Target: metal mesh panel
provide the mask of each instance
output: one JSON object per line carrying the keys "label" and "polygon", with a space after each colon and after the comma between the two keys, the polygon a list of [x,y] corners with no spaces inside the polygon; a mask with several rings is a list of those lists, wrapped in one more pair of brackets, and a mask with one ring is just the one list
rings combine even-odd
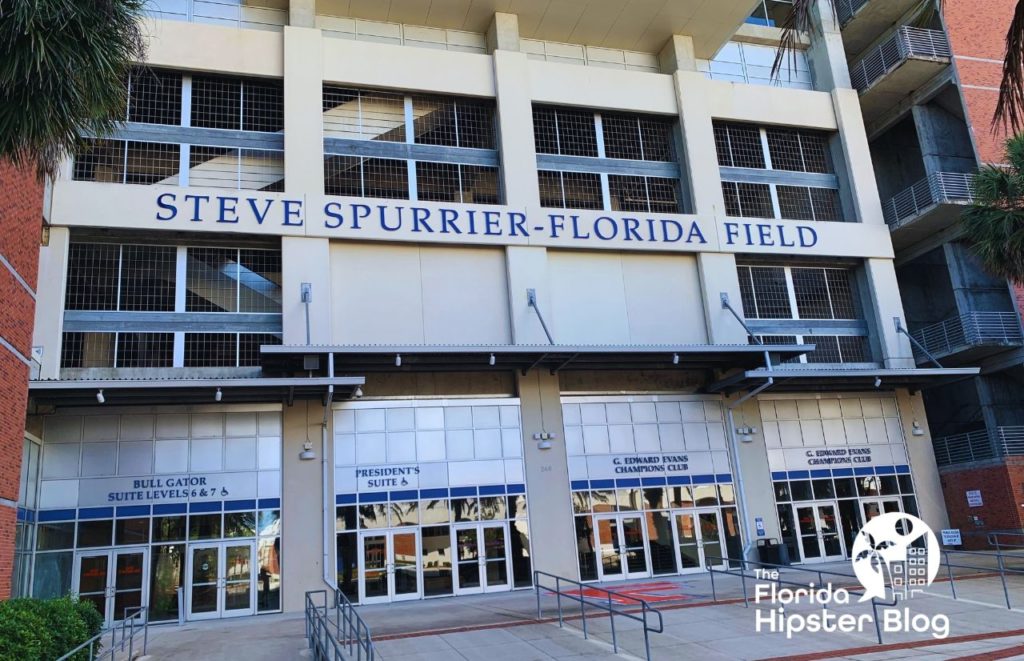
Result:
{"label": "metal mesh panel", "polygon": [[841,221],[841,210],[837,191],[833,189],[778,185],[777,190],[781,218],[794,220]]}
{"label": "metal mesh panel", "polygon": [[325,85],[323,89],[323,114],[324,134],[328,137],[399,142],[405,142],[405,119],[404,96],[400,94],[363,90]]}
{"label": "metal mesh panel", "polygon": [[65,310],[117,310],[118,278],[121,246],[110,244],[70,243],[65,302]]}
{"label": "metal mesh panel", "polygon": [[186,312],[238,312],[238,281],[239,275],[238,250],[227,248],[189,248],[187,254],[186,277]]}
{"label": "metal mesh panel", "polygon": [[829,161],[826,135],[816,131],[775,128],[767,128],[766,133],[773,169],[804,172],[825,173],[832,172]]}
{"label": "metal mesh panel", "polygon": [[185,333],[184,340],[184,367],[233,367],[237,365],[238,347],[238,333]]}
{"label": "metal mesh panel", "polygon": [[538,171],[541,202],[541,207],[560,208],[589,209],[604,209],[600,179],[598,174],[571,172]]}
{"label": "metal mesh panel", "polygon": [[115,333],[64,332],[62,335],[61,368],[80,368],[113,367],[115,338]]}
{"label": "metal mesh panel", "polygon": [[451,163],[416,162],[417,189],[418,199],[425,201],[440,201],[470,203],[496,204],[500,203],[497,168],[481,166],[470,166]]}
{"label": "metal mesh panel", "polygon": [[180,73],[139,67],[132,70],[128,82],[129,98],[127,119],[131,122],[135,122],[168,125],[177,125],[181,124],[182,78]]}
{"label": "metal mesh panel", "polygon": [[849,270],[837,269],[825,269],[834,318],[839,319],[858,319],[862,317],[858,307],[853,286],[853,274]]}
{"label": "metal mesh panel", "polygon": [[[762,344],[770,346],[781,345],[794,345],[799,344],[797,336],[767,335],[757,336]],[[792,357],[783,359],[781,362],[785,364],[797,364],[802,362],[800,356],[794,356]],[[756,344],[752,337],[749,341],[750,344]]]}
{"label": "metal mesh panel", "polygon": [[766,184],[758,184],[723,181],[722,186],[727,215],[736,217],[773,218],[775,214],[772,202],[770,186]]}
{"label": "metal mesh panel", "polygon": [[852,289],[850,274],[847,270],[814,268],[792,268],[792,274],[795,294],[801,319],[859,319]]}
{"label": "metal mesh panel", "polygon": [[126,166],[124,183],[131,184],[146,184],[178,185],[179,181],[180,163],[179,156],[180,148],[179,144],[156,143],[127,141]]}
{"label": "metal mesh panel", "polygon": [[274,191],[284,191],[284,157],[282,151],[271,150],[238,149],[223,147],[193,145],[190,149],[189,185],[194,186],[216,188]]}
{"label": "metal mesh panel", "polygon": [[765,169],[766,165],[760,132],[758,126],[721,122],[714,122],[714,132],[719,165],[725,167],[740,167]]}
{"label": "metal mesh panel", "polygon": [[462,202],[467,203],[490,204],[501,204],[502,198],[498,171],[497,167],[459,165],[462,185]]}
{"label": "metal mesh panel", "polygon": [[780,267],[737,266],[745,317],[751,319],[793,319],[784,267]]}
{"label": "metal mesh panel", "polygon": [[238,363],[240,367],[260,366],[260,345],[280,345],[282,342],[281,335],[271,334],[239,333],[239,348]]}
{"label": "metal mesh panel", "polygon": [[242,249],[239,253],[239,311],[244,312],[273,313],[281,313],[281,298],[282,264],[280,251],[270,250]]}
{"label": "metal mesh panel", "polygon": [[635,115],[603,114],[602,119],[603,134],[605,147],[605,155],[610,158],[656,161],[675,161],[672,135],[673,121]]}
{"label": "metal mesh panel", "polygon": [[283,130],[283,84],[279,81],[254,80],[202,75],[192,77],[192,92],[191,125],[197,127],[268,132],[278,132]]}
{"label": "metal mesh panel", "polygon": [[432,95],[416,95],[411,98],[415,132],[415,142],[419,144],[488,149],[495,149],[494,134],[493,104]]}
{"label": "metal mesh panel", "polygon": [[842,210],[838,190],[825,188],[809,188],[814,214],[814,219],[818,221],[833,221],[837,222],[843,220]]}
{"label": "metal mesh panel", "polygon": [[625,211],[638,211],[668,213],[679,213],[679,182],[673,179],[635,176],[609,175],[609,186],[612,210]]}
{"label": "metal mesh panel", "polygon": [[174,337],[173,333],[118,333],[115,362],[115,367],[122,368],[148,368],[171,367],[173,363],[173,351]]}
{"label": "metal mesh panel", "polygon": [[73,179],[79,181],[90,181],[116,183],[122,183],[124,179],[124,164],[125,142],[117,140],[97,139],[86,138],[82,139],[74,154]]}
{"label": "metal mesh panel", "polygon": [[535,145],[537,153],[598,157],[595,117],[594,113],[560,108],[533,107]]}
{"label": "metal mesh panel", "polygon": [[127,244],[122,247],[119,309],[123,311],[173,311],[175,306],[176,249],[172,247],[137,245]]}
{"label": "metal mesh panel", "polygon": [[407,162],[402,160],[365,158],[327,154],[325,158],[325,192],[329,195],[401,199],[409,199]]}

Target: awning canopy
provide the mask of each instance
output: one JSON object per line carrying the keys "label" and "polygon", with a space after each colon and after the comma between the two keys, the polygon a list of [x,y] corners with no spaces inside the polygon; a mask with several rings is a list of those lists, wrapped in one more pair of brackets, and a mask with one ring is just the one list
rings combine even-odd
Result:
{"label": "awning canopy", "polygon": [[546,369],[554,372],[589,370],[752,369],[766,364],[766,351],[774,363],[815,350],[813,345],[667,345],[267,345],[260,347],[263,372],[273,374],[291,374],[313,367],[306,357],[324,357],[316,369],[325,369],[326,357],[332,357],[334,373],[415,372],[451,372]]}
{"label": "awning canopy", "polygon": [[[97,394],[102,391],[103,403],[110,405],[237,403],[290,402],[296,400],[325,398],[331,385],[336,399],[350,398],[357,387],[366,383],[363,376],[345,376],[347,377],[229,378],[51,380],[31,381],[29,385],[30,396],[38,403],[67,407],[76,406],[97,405],[99,401]],[[218,388],[221,396],[217,400]]]}
{"label": "awning canopy", "polygon": [[729,394],[753,389],[765,384],[770,379],[774,380],[769,392],[869,391],[902,388],[918,390],[968,379],[978,375],[981,368],[919,368],[897,369],[875,368],[846,369],[838,368],[817,368],[809,366],[776,368],[770,371],[762,368],[740,372],[710,385],[705,389],[709,392]]}

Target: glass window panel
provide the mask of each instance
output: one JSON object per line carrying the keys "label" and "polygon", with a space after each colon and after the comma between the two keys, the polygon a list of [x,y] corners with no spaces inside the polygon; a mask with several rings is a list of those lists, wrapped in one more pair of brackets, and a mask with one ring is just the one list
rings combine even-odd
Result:
{"label": "glass window panel", "polygon": [[[743,558],[743,546],[741,537],[739,520],[736,508],[727,507],[721,509],[722,520],[726,545],[726,556],[731,559],[739,559]],[[730,565],[736,565],[736,562],[731,562]]]}
{"label": "glass window panel", "polygon": [[81,548],[111,546],[113,533],[113,520],[90,520],[78,522],[76,547]]}
{"label": "glass window panel", "polygon": [[694,506],[694,501],[691,487],[687,486],[672,486],[667,489],[668,506],[672,508],[690,508]]}
{"label": "glass window panel", "polygon": [[898,476],[899,487],[902,494],[909,494],[914,493],[913,482],[910,474],[902,474]]}
{"label": "glass window panel", "polygon": [[257,579],[257,612],[273,612],[281,609],[281,542],[280,537],[263,537],[258,540],[257,549],[259,568]]}
{"label": "glass window panel", "polygon": [[224,537],[234,538],[239,537],[252,537],[256,535],[256,517],[255,512],[228,512],[224,514]]}
{"label": "glass window panel", "polygon": [[186,536],[186,516],[159,516],[153,518],[152,536],[153,542],[183,541]]}
{"label": "glass window panel", "polygon": [[120,545],[125,545],[148,544],[150,536],[150,518],[139,518],[137,519],[118,519],[115,524],[115,544]]}
{"label": "glass window panel", "polygon": [[74,552],[62,552],[58,553],[40,553],[36,555],[34,566],[32,596],[37,599],[55,598],[67,595],[71,590],[71,582],[74,556]]}
{"label": "glass window panel", "polygon": [[793,516],[792,507],[788,504],[777,506],[780,529],[780,535],[782,543],[786,545],[789,553],[790,560],[794,562],[798,561],[800,557],[797,545],[797,534]]}
{"label": "glass window panel", "polygon": [[390,504],[391,527],[395,527],[419,525],[419,509],[417,501],[407,501],[405,502],[394,502]]}
{"label": "glass window panel", "polygon": [[916,498],[913,496],[903,496],[902,500],[903,504],[903,511],[914,516],[919,516],[919,512],[917,507]]}
{"label": "glass window panel", "polygon": [[731,484],[720,484],[718,487],[720,501],[721,505],[735,505],[736,502],[734,486]]}
{"label": "glass window panel", "polygon": [[879,495],[879,485],[876,477],[862,477],[857,480],[859,495],[863,497],[875,496]]}
{"label": "glass window panel", "polygon": [[813,495],[810,480],[790,481],[790,488],[793,500],[796,501],[813,500]]}
{"label": "glass window panel", "polygon": [[693,487],[694,492],[695,502],[698,507],[718,505],[717,490],[715,485],[698,485]]}
{"label": "glass window panel", "polygon": [[677,572],[674,548],[675,543],[669,513],[660,511],[649,512],[646,517],[648,538],[648,546],[653,574],[658,575],[671,574]]}
{"label": "glass window panel", "polygon": [[482,520],[498,520],[507,518],[506,501],[505,497],[483,497],[479,499],[480,501],[480,516]]}
{"label": "glass window panel", "polygon": [[576,491],[571,494],[574,514],[591,513],[591,508],[590,491]]}
{"label": "glass window panel", "polygon": [[43,551],[69,549],[74,547],[75,527],[75,522],[63,522],[59,523],[42,523],[38,525],[37,544],[37,550]]}
{"label": "glass window panel", "polygon": [[774,485],[776,501],[779,502],[787,502],[791,500],[791,496],[788,483],[783,481],[778,481],[773,483]]}
{"label": "glass window panel", "polygon": [[611,490],[599,490],[590,492],[593,512],[598,513],[612,512],[616,511],[616,504],[615,491]]}
{"label": "glass window panel", "polygon": [[644,488],[643,492],[642,509],[648,510],[659,509],[665,509],[669,507],[665,488]]}
{"label": "glass window panel", "polygon": [[592,521],[590,516],[576,516],[575,521],[575,528],[577,543],[578,561],[581,579],[583,581],[597,580],[598,576],[595,549],[594,549]]}
{"label": "glass window panel", "polygon": [[453,521],[458,522],[475,521],[479,520],[479,501],[475,498],[457,498],[451,500],[451,506],[453,514]]}
{"label": "glass window panel", "polygon": [[421,531],[423,584],[424,596],[432,596],[453,594],[452,552],[450,528],[446,525],[441,526],[424,526]]}
{"label": "glass window panel", "polygon": [[644,509],[644,502],[639,488],[628,488],[626,489],[619,489],[617,493],[618,511],[634,511]]}
{"label": "glass window panel", "polygon": [[351,532],[337,535],[336,540],[337,584],[342,593],[352,602],[358,602],[359,598],[358,587],[358,566],[357,533]]}
{"label": "glass window panel", "polygon": [[382,503],[359,505],[360,525],[363,528],[384,528],[388,527],[388,519],[387,506]]}
{"label": "glass window panel", "polygon": [[844,498],[857,497],[856,481],[852,478],[835,478],[834,482],[837,498]]}
{"label": "glass window panel", "polygon": [[193,515],[189,517],[189,539],[193,540],[216,539],[221,538],[221,514],[215,514]]}
{"label": "glass window panel", "polygon": [[514,588],[521,588],[533,586],[532,571],[532,561],[530,553],[529,524],[523,519],[510,522],[509,538]]}
{"label": "glass window panel", "polygon": [[836,497],[832,479],[815,479],[812,484],[814,495],[816,499],[831,499]]}
{"label": "glass window panel", "polygon": [[445,499],[437,500],[424,500],[420,502],[420,513],[422,524],[427,525],[451,522],[451,516],[448,501]]}
{"label": "glass window panel", "polygon": [[178,620],[178,609],[177,588],[183,586],[185,566],[185,545],[160,545],[151,547],[150,566],[149,617],[151,622]]}
{"label": "glass window panel", "polygon": [[884,476],[879,476],[878,481],[879,479],[880,491],[881,495],[899,495],[900,491],[897,477],[893,475],[888,475]]}
{"label": "glass window panel", "polygon": [[357,530],[358,525],[357,508],[354,504],[350,506],[340,506],[336,508],[336,528],[337,532]]}
{"label": "glass window panel", "polygon": [[528,518],[527,500],[525,494],[508,496],[508,516],[510,519],[523,518]]}
{"label": "glass window panel", "polygon": [[262,510],[258,512],[257,533],[264,536],[269,535],[279,535],[280,531],[281,519],[280,510],[276,509]]}

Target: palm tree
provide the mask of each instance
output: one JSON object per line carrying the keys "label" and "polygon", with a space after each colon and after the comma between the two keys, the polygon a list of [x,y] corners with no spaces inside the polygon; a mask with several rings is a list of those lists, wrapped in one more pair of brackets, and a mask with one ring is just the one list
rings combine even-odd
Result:
{"label": "palm tree", "polygon": [[35,166],[40,175],[55,175],[60,161],[72,151],[83,133],[105,134],[114,129],[125,114],[127,92],[125,82],[131,63],[144,60],[144,42],[140,20],[145,0],[0,0],[0,158],[8,158],[17,166]]}
{"label": "palm tree", "polygon": [[[1024,0],[1018,0],[1013,17],[1006,36],[1006,53],[1004,59],[1000,94],[993,118],[993,130],[1000,124],[1014,133],[1024,131]],[[783,25],[779,49],[773,66],[772,75],[776,77],[787,61],[795,57],[800,33],[816,34],[820,28],[814,19],[817,5],[827,3],[830,11],[835,12],[835,0],[793,0],[793,9]],[[926,21],[934,11],[941,11],[943,0],[922,0],[920,19]]]}
{"label": "palm tree", "polygon": [[973,183],[975,202],[964,211],[962,218],[964,235],[971,241],[973,251],[989,271],[1017,283],[1024,283],[1024,133],[1008,140],[1006,147],[1006,165],[986,165],[975,175]]}

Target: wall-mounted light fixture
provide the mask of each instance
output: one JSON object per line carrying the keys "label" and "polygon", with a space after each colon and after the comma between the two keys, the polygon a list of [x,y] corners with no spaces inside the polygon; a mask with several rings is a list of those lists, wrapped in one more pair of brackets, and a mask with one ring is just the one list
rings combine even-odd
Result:
{"label": "wall-mounted light fixture", "polygon": [[222,389],[218,387],[216,390],[215,394],[214,399],[216,402],[221,402],[223,397]]}
{"label": "wall-mounted light fixture", "polygon": [[400,354],[396,354],[395,361],[395,366],[399,368],[402,364],[402,358]]}
{"label": "wall-mounted light fixture", "polygon": [[918,420],[914,419],[912,423],[912,436],[924,436],[924,431],[920,424]]}
{"label": "wall-mounted light fixture", "polygon": [[102,389],[99,389],[96,395],[96,398],[97,402],[101,404],[105,403],[105,397]]}
{"label": "wall-mounted light fixture", "polygon": [[533,439],[538,441],[537,447],[541,450],[548,450],[552,448],[552,442],[550,441],[557,439],[557,434],[546,432],[538,432],[533,434]]}
{"label": "wall-mounted light fixture", "polygon": [[489,365],[493,367],[496,363],[496,359],[495,355],[491,352],[489,359]]}
{"label": "wall-mounted light fixture", "polygon": [[299,454],[299,459],[305,461],[317,459],[312,447],[312,443],[308,441],[303,444],[303,450]]}
{"label": "wall-mounted light fixture", "polygon": [[363,397],[363,391],[361,387],[362,386],[357,386],[353,392],[352,394],[352,398],[355,399],[359,399]]}
{"label": "wall-mounted light fixture", "polygon": [[756,427],[737,427],[735,430],[736,435],[741,442],[748,443],[753,441],[753,435],[759,431]]}

